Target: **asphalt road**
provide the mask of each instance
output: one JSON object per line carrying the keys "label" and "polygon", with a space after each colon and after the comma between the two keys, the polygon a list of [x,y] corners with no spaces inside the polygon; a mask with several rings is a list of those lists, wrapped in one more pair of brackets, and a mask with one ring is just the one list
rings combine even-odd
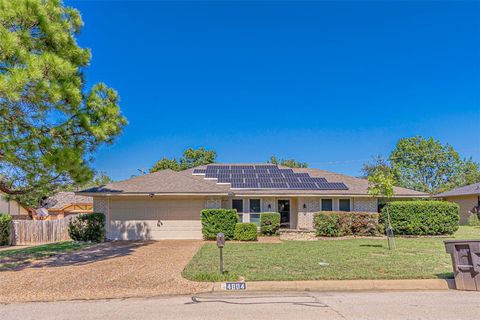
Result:
{"label": "asphalt road", "polygon": [[102,319],[167,319],[171,320],[182,319],[241,319],[245,320],[262,319],[374,319],[433,319],[437,320],[446,319],[480,319],[480,292],[441,291],[419,292],[408,292],[328,293],[324,292],[264,293],[247,293],[203,294],[195,296],[176,296],[141,299],[137,298],[131,299],[23,303],[0,305],[0,319],[33,319],[37,320],[48,319]]}

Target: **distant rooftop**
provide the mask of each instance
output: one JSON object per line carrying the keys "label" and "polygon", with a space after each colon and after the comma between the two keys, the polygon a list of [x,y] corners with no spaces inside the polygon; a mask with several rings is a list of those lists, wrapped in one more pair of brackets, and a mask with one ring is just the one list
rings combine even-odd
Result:
{"label": "distant rooftop", "polygon": [[473,184],[457,188],[438,194],[434,196],[439,198],[446,197],[454,196],[471,195],[480,195],[480,183],[476,183],[474,184]]}

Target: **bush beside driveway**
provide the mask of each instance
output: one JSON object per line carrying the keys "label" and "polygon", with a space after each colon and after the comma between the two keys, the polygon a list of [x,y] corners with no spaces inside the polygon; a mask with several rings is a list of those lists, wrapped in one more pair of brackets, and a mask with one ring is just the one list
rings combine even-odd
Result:
{"label": "bush beside driveway", "polygon": [[212,289],[208,284],[191,282],[181,277],[182,270],[198,249],[202,245],[202,241],[190,240],[157,241],[155,242],[109,242],[91,246],[85,249],[61,254],[34,261],[14,271],[0,271],[0,302],[41,301],[80,299],[90,299],[138,297],[172,294],[189,294]]}

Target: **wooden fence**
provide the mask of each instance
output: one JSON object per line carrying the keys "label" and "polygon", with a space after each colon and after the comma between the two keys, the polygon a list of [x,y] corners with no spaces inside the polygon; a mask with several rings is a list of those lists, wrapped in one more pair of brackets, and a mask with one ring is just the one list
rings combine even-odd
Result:
{"label": "wooden fence", "polygon": [[60,219],[56,220],[12,220],[11,241],[11,245],[31,245],[48,243],[71,240],[68,234],[68,224],[71,219]]}

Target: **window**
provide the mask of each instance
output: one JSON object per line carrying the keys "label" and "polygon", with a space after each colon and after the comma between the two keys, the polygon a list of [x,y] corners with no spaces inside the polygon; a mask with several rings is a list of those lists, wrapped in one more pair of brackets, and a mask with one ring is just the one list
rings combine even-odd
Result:
{"label": "window", "polygon": [[260,223],[260,214],[258,213],[251,213],[250,216],[250,223],[254,223],[257,224],[257,227]]}
{"label": "window", "polygon": [[333,211],[333,200],[331,199],[322,199],[321,202],[321,211]]}
{"label": "window", "polygon": [[339,199],[339,211],[350,211],[350,199]]}
{"label": "window", "polygon": [[250,212],[253,213],[259,213],[261,212],[260,199],[250,199]]}
{"label": "window", "polygon": [[238,214],[244,212],[243,209],[243,200],[241,199],[232,199],[232,209],[236,209]]}

